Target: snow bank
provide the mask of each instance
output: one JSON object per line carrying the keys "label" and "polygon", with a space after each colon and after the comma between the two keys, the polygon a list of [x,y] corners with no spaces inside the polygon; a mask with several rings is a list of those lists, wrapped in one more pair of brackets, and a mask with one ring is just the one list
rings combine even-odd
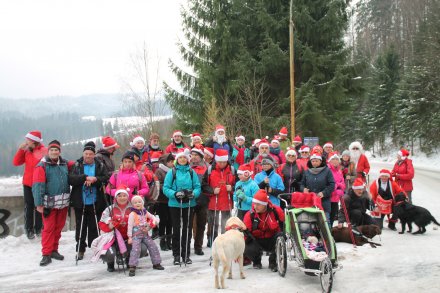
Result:
{"label": "snow bank", "polygon": [[14,176],[10,177],[1,177],[0,180],[0,197],[5,196],[13,196],[22,195],[23,191],[22,190],[22,176]]}

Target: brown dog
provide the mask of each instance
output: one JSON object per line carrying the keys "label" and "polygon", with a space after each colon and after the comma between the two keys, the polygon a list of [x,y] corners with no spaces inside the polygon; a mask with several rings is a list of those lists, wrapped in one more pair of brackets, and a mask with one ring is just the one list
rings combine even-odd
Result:
{"label": "brown dog", "polygon": [[[356,227],[360,233],[353,232],[354,236],[355,242],[357,246],[361,246],[367,243],[371,245],[374,249],[376,246],[381,246],[381,244],[375,243],[369,240],[377,235],[381,234],[380,228],[376,225],[365,225]],[[335,242],[339,242],[352,243],[349,227],[341,227],[343,228],[334,227],[332,230],[332,234]]]}

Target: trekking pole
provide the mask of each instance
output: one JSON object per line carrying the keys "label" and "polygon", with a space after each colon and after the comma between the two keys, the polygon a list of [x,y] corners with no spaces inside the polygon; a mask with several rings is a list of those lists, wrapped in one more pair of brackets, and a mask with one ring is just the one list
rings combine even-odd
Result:
{"label": "trekking pole", "polygon": [[190,211],[191,207],[189,202],[188,210],[187,225],[186,241],[185,246],[185,268],[187,264],[188,252],[188,241],[190,241],[189,238],[190,220]]}
{"label": "trekking pole", "polygon": [[[181,226],[179,236],[179,258],[181,258],[182,246],[182,239],[183,227],[182,210],[183,206],[182,205],[182,199],[180,199],[180,214],[179,221],[181,221]],[[181,267],[181,263],[179,260],[180,264],[180,268]]]}
{"label": "trekking pole", "polygon": [[[100,232],[98,224],[96,210],[95,206],[95,202],[93,202],[93,209],[95,220],[97,232],[100,237]],[[90,191],[89,191],[90,193],[92,192]]]}
{"label": "trekking pole", "polygon": [[80,247],[82,232],[83,224],[85,209],[85,205],[83,202],[83,207],[81,220],[80,229],[79,237],[77,245],[76,263],[76,266],[78,263],[79,251]]}
{"label": "trekking pole", "polygon": [[212,247],[212,246],[214,239],[215,230],[216,226],[217,210],[218,199],[218,195],[216,195],[216,199],[214,212],[214,216],[213,225],[211,233],[212,233],[211,236],[211,249]]}
{"label": "trekking pole", "polygon": [[345,202],[343,198],[340,199],[341,205],[343,209],[347,224],[348,224],[349,231],[351,240],[352,240],[353,247],[355,248],[357,247],[356,244],[354,236],[352,229],[351,221],[350,221],[346,207]]}

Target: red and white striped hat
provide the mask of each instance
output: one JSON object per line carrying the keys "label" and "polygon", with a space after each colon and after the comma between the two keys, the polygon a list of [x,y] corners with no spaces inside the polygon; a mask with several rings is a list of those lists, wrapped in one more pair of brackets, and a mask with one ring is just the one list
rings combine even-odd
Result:
{"label": "red and white striped hat", "polygon": [[215,161],[218,162],[227,162],[228,160],[228,151],[224,149],[217,149],[216,153],[215,154]]}
{"label": "red and white striped hat", "polygon": [[39,131],[33,130],[35,131],[31,131],[25,135],[25,137],[35,142],[40,143],[43,141],[42,136],[40,131]]}

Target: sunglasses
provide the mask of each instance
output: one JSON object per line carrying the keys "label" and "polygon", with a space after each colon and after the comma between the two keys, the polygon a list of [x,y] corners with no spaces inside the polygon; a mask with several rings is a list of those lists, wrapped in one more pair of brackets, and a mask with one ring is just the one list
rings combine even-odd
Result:
{"label": "sunglasses", "polygon": [[355,147],[351,149],[355,150],[359,150],[359,148]]}
{"label": "sunglasses", "polygon": [[289,154],[289,155],[286,156],[288,157],[297,157],[294,155]]}

